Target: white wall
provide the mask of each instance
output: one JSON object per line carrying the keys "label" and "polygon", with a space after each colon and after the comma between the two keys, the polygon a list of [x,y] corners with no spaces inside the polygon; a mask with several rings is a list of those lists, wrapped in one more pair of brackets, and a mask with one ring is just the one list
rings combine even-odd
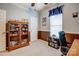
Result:
{"label": "white wall", "polygon": [[[77,18],[73,18],[72,14],[74,13],[72,12],[78,12],[79,14],[79,7],[78,9],[79,5],[79,4],[60,4],[56,5],[55,3],[55,5],[49,8],[45,9],[44,10],[40,12],[40,23],[39,25],[40,25],[39,30],[42,31],[49,31],[49,16],[48,18],[49,12],[48,11],[60,5],[64,5],[63,10],[63,30],[66,32],[74,33],[78,33],[79,35],[79,26],[78,28],[79,24],[79,15]],[[45,17],[43,16],[47,17],[47,25],[48,26],[44,27],[40,24],[43,22],[41,22],[42,21],[42,17]]]}
{"label": "white wall", "polygon": [[25,13],[27,12],[23,9],[11,4],[3,3],[5,4],[1,3],[0,5],[0,9],[2,9],[6,10],[7,16],[6,14],[7,18],[6,20],[11,19],[16,19],[21,20],[23,18],[27,18],[25,19],[29,18],[28,13]]}
{"label": "white wall", "polygon": [[[40,12],[40,16],[39,27],[39,31],[49,31],[49,20],[48,13],[49,15],[48,10],[49,9],[45,10],[47,9],[44,10]],[[43,17],[47,17],[46,24],[46,26],[42,26],[42,19]]]}
{"label": "white wall", "polygon": [[[39,12],[40,19],[39,17],[40,20],[39,23],[39,31],[49,31],[50,27],[49,14],[49,10],[51,10],[51,9],[56,7],[57,5],[56,4],[52,4],[52,6],[50,6],[46,8],[45,8]],[[48,18],[46,20],[46,26],[42,26],[42,18],[44,17]]]}
{"label": "white wall", "polygon": [[[10,3],[7,4],[7,3],[0,3],[0,9],[6,10],[6,20],[8,21],[9,19],[18,19],[18,20],[21,20],[23,18],[29,19],[27,20],[29,22],[29,30],[31,34],[33,34],[31,35],[30,38],[32,37],[31,41],[34,41],[34,38],[37,38],[37,36],[36,35],[37,35],[37,33],[36,34],[34,32],[32,32],[32,30],[36,30],[35,32],[37,32],[38,31],[38,28],[37,28],[38,26],[37,25],[38,25],[38,12],[30,8],[27,8],[27,7],[25,9],[24,8],[23,9],[13,4],[10,4]],[[32,20],[32,17],[34,17],[36,19],[36,21],[34,19]],[[32,27],[33,24],[35,27]],[[32,36],[32,35],[35,35],[35,36]],[[34,21],[36,22],[34,23]],[[35,28],[35,27],[37,27]],[[33,23],[32,23],[33,22]],[[32,27],[32,28],[31,27]],[[36,36],[36,37],[35,37]],[[37,39],[36,40],[37,40]]]}
{"label": "white wall", "polygon": [[72,14],[74,13],[72,12],[78,12],[79,13],[79,7],[78,9],[79,5],[79,4],[65,4],[64,7],[63,17],[64,23],[64,31],[67,32],[79,34],[79,14],[78,17],[77,18],[73,18]]}

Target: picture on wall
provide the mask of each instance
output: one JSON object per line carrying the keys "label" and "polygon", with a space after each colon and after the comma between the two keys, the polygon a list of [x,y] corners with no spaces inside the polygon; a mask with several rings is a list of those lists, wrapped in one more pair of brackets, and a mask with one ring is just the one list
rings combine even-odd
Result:
{"label": "picture on wall", "polygon": [[46,17],[43,17],[42,20],[42,26],[46,26]]}

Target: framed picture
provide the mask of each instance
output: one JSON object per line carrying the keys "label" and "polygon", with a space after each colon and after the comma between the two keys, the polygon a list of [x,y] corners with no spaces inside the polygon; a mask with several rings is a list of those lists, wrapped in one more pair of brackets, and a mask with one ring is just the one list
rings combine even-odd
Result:
{"label": "framed picture", "polygon": [[79,17],[78,16],[78,12],[74,12],[73,14],[73,18]]}
{"label": "framed picture", "polygon": [[46,17],[43,17],[42,20],[42,26],[46,26]]}

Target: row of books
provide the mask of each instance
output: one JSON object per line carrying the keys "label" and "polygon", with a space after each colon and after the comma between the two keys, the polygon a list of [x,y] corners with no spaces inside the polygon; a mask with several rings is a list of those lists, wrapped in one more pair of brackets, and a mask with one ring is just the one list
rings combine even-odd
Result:
{"label": "row of books", "polygon": [[[19,41],[15,40],[17,41],[10,41],[10,46],[14,46],[19,44]],[[28,39],[23,39],[21,44],[24,45],[22,44],[26,44],[27,40]]]}

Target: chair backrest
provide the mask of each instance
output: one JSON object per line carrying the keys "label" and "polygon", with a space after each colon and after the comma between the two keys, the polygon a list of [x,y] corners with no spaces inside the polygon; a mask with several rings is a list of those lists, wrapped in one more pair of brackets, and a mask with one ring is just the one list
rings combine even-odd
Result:
{"label": "chair backrest", "polygon": [[60,46],[67,46],[67,44],[65,36],[65,32],[64,31],[60,31],[59,34],[59,38]]}

